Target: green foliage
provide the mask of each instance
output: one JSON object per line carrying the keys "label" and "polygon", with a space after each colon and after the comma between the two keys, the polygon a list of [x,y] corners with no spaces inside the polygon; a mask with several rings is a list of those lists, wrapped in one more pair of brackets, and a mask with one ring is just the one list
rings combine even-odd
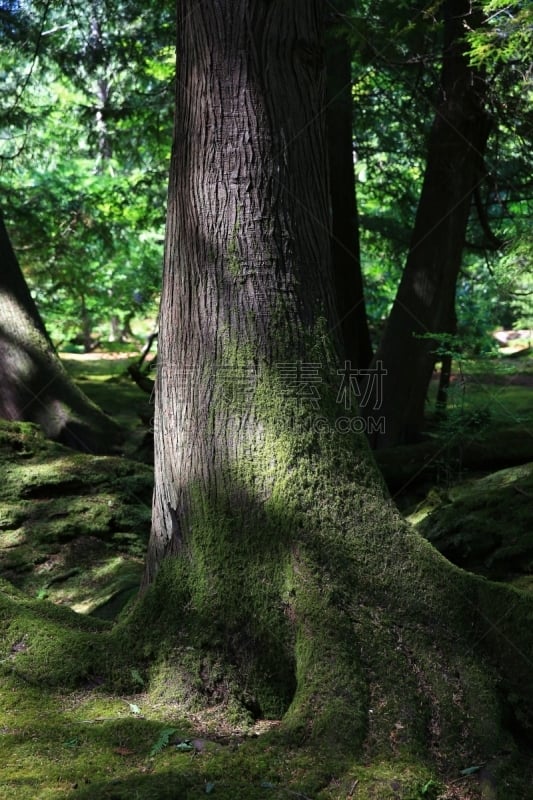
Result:
{"label": "green foliage", "polygon": [[533,274],[531,268],[533,261],[533,242],[525,228],[526,224],[524,220],[522,227],[514,238],[510,239],[509,245],[502,252],[501,257],[495,265],[495,278],[498,284],[510,310],[513,322],[514,328],[530,328],[533,324]]}
{"label": "green foliage", "polygon": [[482,4],[486,19],[484,25],[477,30],[470,31],[469,37],[472,64],[494,69],[499,65],[512,63],[515,69],[523,68],[522,76],[530,87],[533,76],[531,69],[533,57],[533,44],[531,34],[533,26],[533,9],[528,2],[501,0],[485,0]]}
{"label": "green foliage", "polygon": [[359,213],[362,266],[365,278],[365,298],[369,317],[374,326],[387,317],[394,299],[407,253],[423,171],[424,147],[424,129],[420,125],[420,108],[413,105],[408,76],[396,71],[391,73],[380,64],[370,64],[356,74],[353,90],[356,123],[355,130],[355,168]]}
{"label": "green foliage", "polygon": [[440,783],[432,779],[430,779],[419,785],[410,792],[406,798],[406,800],[438,800],[445,787]]}
{"label": "green foliage", "polygon": [[172,727],[168,727],[161,730],[157,739],[154,743],[149,753],[150,757],[153,757],[162,751],[166,747],[169,745],[172,736],[177,733],[177,729]]}
{"label": "green foliage", "polygon": [[[0,89],[0,121],[3,125],[0,185],[6,199],[3,210],[11,232],[13,243],[47,324],[57,341],[81,333],[87,345],[93,330],[114,317],[121,329],[136,315],[151,313],[159,290],[163,236],[166,176],[169,157],[173,71],[172,18],[165,7],[153,8],[119,0],[109,4],[101,0],[88,6],[77,1],[66,7],[47,4],[42,14],[38,6],[28,5],[29,39],[22,47],[20,30],[0,56],[0,71],[10,76]],[[19,14],[13,14],[17,26],[23,25]]]}
{"label": "green foliage", "polygon": [[141,687],[145,685],[145,682],[140,673],[136,668],[132,668],[130,672],[131,672],[131,675],[132,679],[137,685],[141,686]]}
{"label": "green foliage", "polygon": [[[388,2],[378,5],[363,3],[354,8],[348,3],[335,31],[346,36],[353,42],[354,152],[366,302],[376,344],[392,304],[407,254],[424,171],[427,133],[439,103],[439,64],[442,45],[441,4],[435,3],[418,10],[410,4]],[[478,351],[486,351],[490,333],[496,327],[529,326],[527,310],[509,292],[508,279],[513,271],[506,253],[530,248],[526,227],[530,229],[531,163],[533,123],[531,77],[531,5],[494,0],[483,4],[487,17],[486,24],[468,33],[472,62],[486,74],[489,95],[488,108],[492,118],[492,130],[477,194],[485,219],[478,219],[477,208],[473,206],[462,271],[458,285],[457,308],[459,331],[476,337]],[[522,279],[517,280],[513,289],[523,293]]]}

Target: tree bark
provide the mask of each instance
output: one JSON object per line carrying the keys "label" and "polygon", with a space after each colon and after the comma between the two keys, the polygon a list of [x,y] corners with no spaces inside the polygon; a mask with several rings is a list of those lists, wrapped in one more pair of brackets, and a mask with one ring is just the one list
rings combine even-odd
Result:
{"label": "tree bark", "polygon": [[[238,2],[233,4],[240,23],[228,29],[227,9],[183,13],[175,132],[169,193],[168,228],[158,353],[159,372],[156,410],[165,435],[158,435],[158,471],[154,515],[154,537],[146,568],[149,580],[160,559],[163,544],[175,552],[181,545],[187,523],[177,520],[169,509],[182,509],[190,504],[181,497],[182,487],[167,483],[168,474],[186,475],[185,485],[199,478],[208,485],[246,441],[254,440],[259,424],[251,410],[245,421],[236,419],[233,408],[216,397],[242,393],[256,382],[258,369],[290,358],[293,363],[308,357],[304,334],[317,324],[317,312],[332,317],[334,300],[329,266],[327,172],[323,149],[324,122],[314,84],[324,81],[322,49],[316,34],[317,3],[297,3],[302,19],[291,10],[289,31],[277,12],[262,8],[260,3]],[[178,417],[168,418],[167,407],[175,407]],[[173,448],[174,434],[180,438],[180,449]],[[217,424],[213,434],[213,413]]]}
{"label": "tree bark", "polygon": [[37,423],[47,437],[75,449],[95,453],[108,453],[118,446],[121,435],[119,427],[85,396],[69,378],[56,353],[23,276],[11,245],[3,219],[0,214],[0,257],[2,266],[0,272],[0,418]]}
{"label": "tree bark", "polygon": [[[455,758],[456,743],[478,759],[509,741],[499,721],[502,674],[506,704],[533,697],[530,666],[532,637],[526,622],[531,602],[455,569],[400,520],[383,487],[363,435],[339,425],[338,325],[330,266],[321,17],[319,0],[294,0],[291,4],[258,0],[193,4],[179,0],[176,118],[170,180],[155,407],[155,482],[152,528],[141,599],[128,622],[134,658],[150,660],[151,681],[175,700],[223,704],[234,713],[283,718],[283,731],[298,741],[314,738],[322,748],[332,742],[345,752],[394,753],[417,759],[421,753]],[[521,643],[522,660],[505,645],[506,636]]]}
{"label": "tree bark", "polygon": [[431,334],[454,333],[455,289],[461,262],[473,193],[484,177],[483,160],[490,124],[485,107],[486,86],[480,74],[470,67],[464,38],[465,30],[480,24],[479,14],[468,0],[448,0],[444,5],[444,45],[441,81],[441,97],[429,139],[426,171],[408,256],[399,289],[374,363],[381,362],[387,374],[383,382],[381,412],[385,418],[385,425],[370,436],[371,443],[376,448],[414,442],[420,439],[423,428],[424,412],[428,388],[436,359],[437,340],[431,339]]}

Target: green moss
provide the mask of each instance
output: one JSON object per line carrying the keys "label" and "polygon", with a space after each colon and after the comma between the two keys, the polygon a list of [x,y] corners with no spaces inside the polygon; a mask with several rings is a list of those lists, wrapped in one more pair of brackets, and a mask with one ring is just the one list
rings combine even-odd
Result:
{"label": "green moss", "polygon": [[[157,674],[158,691],[164,683],[181,703],[212,702],[255,715],[284,714],[282,731],[287,743],[323,742],[345,753],[364,752],[414,763],[457,759],[458,748],[465,758],[483,758],[510,743],[502,721],[502,707],[509,707],[511,690],[501,696],[498,671],[502,664],[492,646],[472,652],[472,624],[480,626],[484,619],[497,619],[506,600],[445,561],[402,521],[387,497],[362,441],[355,435],[342,436],[333,429],[337,407],[330,388],[320,410],[329,423],[315,430],[311,409],[287,390],[278,374],[265,369],[255,384],[252,433],[231,461],[221,464],[213,482],[217,493],[200,486],[190,487],[191,529],[182,557],[168,561],[144,601],[138,605],[122,634],[127,637],[133,629],[147,658],[165,665]],[[215,409],[230,430],[239,416],[239,403]],[[161,615],[155,630],[147,628],[158,608]],[[505,640],[506,629],[496,631],[495,642]],[[524,684],[525,696],[533,689],[529,678]]]}
{"label": "green moss", "polygon": [[84,612],[108,613],[119,610],[139,584],[151,517],[152,471],[145,466],[123,459],[82,455],[46,441],[34,425],[0,423],[0,463],[3,479],[0,489],[0,570],[4,576],[31,595],[49,599]]}
{"label": "green moss", "polygon": [[[32,685],[39,686],[75,685],[80,682],[100,673],[107,663],[106,643],[102,625],[96,620],[78,615],[65,608],[54,605],[44,600],[32,600],[17,592],[11,584],[2,581],[0,596],[0,656],[2,664],[2,672],[19,676]],[[95,632],[102,632],[102,636],[95,637]]]}
{"label": "green moss", "polygon": [[[86,691],[70,695],[43,692],[32,688],[11,677],[0,683],[0,752],[3,788],[13,800],[68,797],[158,800],[172,800],[177,796],[186,800],[199,800],[208,793],[229,800],[236,798],[284,800],[291,796],[310,797],[320,800],[342,800],[352,796],[365,800],[425,800],[447,795],[482,798],[482,782],[478,776],[464,777],[454,770],[444,782],[422,764],[397,758],[361,762],[340,758],[321,741],[312,747],[291,748],[279,738],[275,728],[259,736],[252,730],[248,736],[241,733],[196,731],[176,712],[166,716],[144,695],[121,697]],[[527,781],[531,767],[523,760],[508,764],[515,776],[501,774],[506,756],[489,764],[497,788],[505,791],[506,800],[522,800],[525,783],[516,782],[520,771]],[[151,752],[164,730],[170,730],[168,744],[151,757]],[[191,742],[191,752],[176,750],[176,744],[184,740]],[[132,713],[130,704],[139,709],[140,713]]]}
{"label": "green moss", "polygon": [[[291,643],[293,636],[283,600],[287,576],[287,560],[280,542],[280,527],[250,504],[247,517],[260,537],[251,535],[251,529],[238,525],[229,503],[211,500],[197,493],[194,500],[195,523],[191,532],[186,559],[165,564],[158,582],[135,613],[131,623],[138,632],[144,631],[149,615],[163,603],[169,613],[160,614],[157,628],[150,637],[163,667],[156,667],[158,693],[167,682],[169,693],[177,693],[182,702],[196,695],[195,702],[224,702],[235,711],[239,706],[244,716],[279,716],[290,702],[294,680],[294,669]],[[168,683],[168,653],[174,653],[175,679]],[[246,501],[244,493],[238,492],[240,509]],[[176,608],[182,609],[176,619]]]}
{"label": "green moss", "polygon": [[[481,780],[475,775],[461,779],[460,770],[472,765],[470,752],[464,752],[460,743],[456,743],[456,762],[443,764],[447,776],[437,777],[420,756],[407,758],[397,740],[388,758],[366,753],[349,755],[320,736],[307,745],[292,746],[276,724],[251,727],[246,735],[228,726],[227,714],[217,716],[213,707],[193,716],[194,723],[183,716],[181,707],[166,692],[164,705],[154,696],[107,694],[104,687],[67,693],[47,690],[44,682],[30,683],[28,673],[2,669],[0,676],[0,749],[3,788],[13,800],[68,797],[158,800],[179,796],[185,800],[198,800],[206,794],[206,787],[227,800],[237,797],[284,799],[293,795],[312,797],[316,800],[343,800],[352,795],[365,800],[419,800],[440,794],[428,794],[428,786],[464,788],[472,798],[482,797]],[[489,762],[491,776],[508,800],[521,800],[531,777],[531,764],[516,755],[499,755]],[[76,615],[47,606],[47,612],[54,611],[57,648],[65,655],[65,647],[77,645],[64,637]],[[173,729],[168,745],[150,756],[164,729]],[[32,613],[42,622],[38,603],[24,604],[28,620]],[[192,742],[193,751],[178,751],[174,745],[182,740]],[[15,603],[23,600],[20,594],[6,586],[6,592]],[[105,632],[105,626],[93,631],[93,645]],[[397,724],[390,729],[398,738],[403,732]],[[30,634],[28,646],[36,646]],[[21,650],[16,657],[20,663],[23,654]]]}

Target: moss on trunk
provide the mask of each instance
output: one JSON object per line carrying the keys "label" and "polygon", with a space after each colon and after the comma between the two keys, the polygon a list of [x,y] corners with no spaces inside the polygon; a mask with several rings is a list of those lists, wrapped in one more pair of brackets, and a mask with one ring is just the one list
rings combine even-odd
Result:
{"label": "moss on trunk", "polygon": [[[261,422],[255,450],[237,454],[217,484],[232,489],[209,496],[198,487],[191,492],[189,536],[178,557],[165,559],[157,578],[120,631],[124,647],[145,663],[158,696],[196,708],[220,703],[232,718],[284,716],[281,731],[293,742],[327,742],[346,752],[401,759],[428,760],[437,766],[487,760],[512,745],[512,731],[531,731],[533,687],[529,670],[533,651],[530,623],[533,605],[525,595],[462,571],[450,564],[402,519],[387,496],[362,438],[337,434],[329,423],[316,430],[312,419],[273,382],[257,391],[269,402],[255,406]],[[256,491],[268,483],[268,499]]]}

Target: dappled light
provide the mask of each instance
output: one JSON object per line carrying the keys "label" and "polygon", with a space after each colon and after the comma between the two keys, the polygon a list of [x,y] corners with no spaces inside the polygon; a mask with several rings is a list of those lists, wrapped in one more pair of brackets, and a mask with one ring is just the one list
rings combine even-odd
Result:
{"label": "dappled light", "polygon": [[0,796],[10,800],[292,800],[527,800],[533,788],[533,364],[532,193],[533,5],[503,0],[452,0],[423,4],[345,0],[187,2],[0,0]]}
{"label": "dappled light", "polygon": [[152,476],[149,467],[123,460],[79,455],[43,439],[35,428],[0,425],[0,460],[3,471],[3,481],[0,487],[1,518],[0,559],[2,573],[31,596],[63,604],[81,612],[114,616],[138,589],[149,529]]}

